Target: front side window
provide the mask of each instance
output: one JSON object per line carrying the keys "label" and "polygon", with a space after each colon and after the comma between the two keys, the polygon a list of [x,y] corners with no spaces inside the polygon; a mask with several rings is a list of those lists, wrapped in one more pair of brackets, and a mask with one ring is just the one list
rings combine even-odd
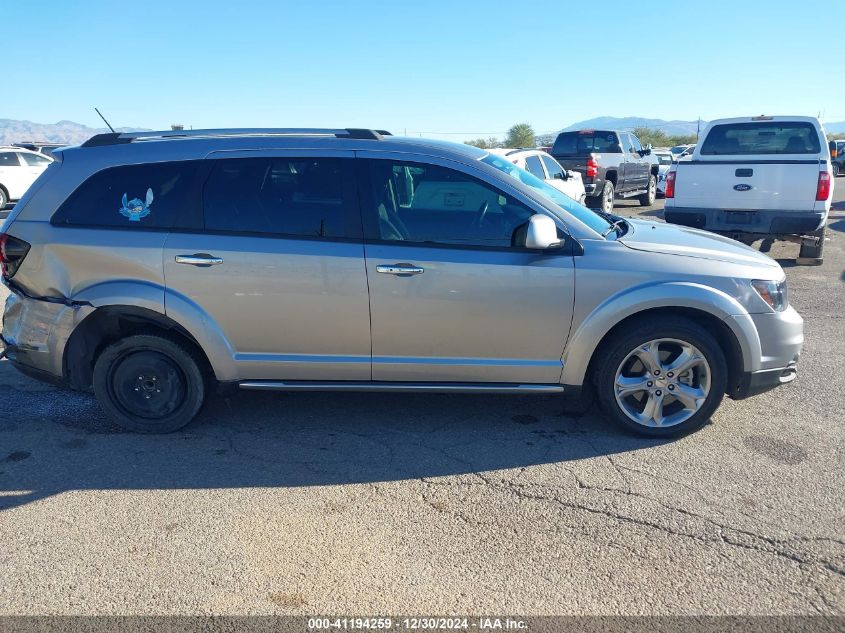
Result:
{"label": "front side window", "polygon": [[624,151],[628,153],[634,153],[634,147],[630,135],[626,133],[619,134],[621,140]]}
{"label": "front side window", "polygon": [[544,164],[548,173],[548,178],[554,178],[563,171],[561,167],[552,157],[543,155],[545,156],[541,156],[542,161]]}
{"label": "front side window", "polygon": [[701,148],[700,155],[798,154],[818,154],[821,150],[818,134],[815,127],[809,122],[773,122],[736,123],[716,125],[710,130]]}
{"label": "front side window", "polygon": [[630,134],[633,150],[637,152],[641,151],[643,149],[638,137],[633,134]]}
{"label": "front side window", "polygon": [[375,208],[368,211],[373,233],[381,240],[394,242],[423,243],[485,247],[518,247],[524,244],[528,219],[534,212],[526,206],[489,185],[458,171],[435,165],[385,160],[371,160],[370,164],[372,201]]}
{"label": "front side window", "polygon": [[47,164],[51,161],[45,157],[37,154],[21,153],[20,155],[28,166],[33,166],[38,167],[43,166]]}
{"label": "front side window", "polygon": [[108,168],[94,174],[78,187],[58,209],[51,220],[53,224],[73,226],[143,228],[167,229],[176,227],[190,228],[196,224],[196,211],[198,204],[197,180],[202,161],[175,161],[123,166]]}
{"label": "front side window", "polygon": [[542,179],[546,178],[539,156],[534,155],[526,157],[526,170],[537,178]]}
{"label": "front side window", "polygon": [[349,235],[350,184],[345,166],[349,159],[331,158],[244,158],[216,159],[203,188],[203,207],[206,230],[243,233],[272,234],[311,237],[345,237]]}
{"label": "front side window", "polygon": [[17,153],[13,152],[0,152],[0,168],[5,167],[16,167],[20,166]]}

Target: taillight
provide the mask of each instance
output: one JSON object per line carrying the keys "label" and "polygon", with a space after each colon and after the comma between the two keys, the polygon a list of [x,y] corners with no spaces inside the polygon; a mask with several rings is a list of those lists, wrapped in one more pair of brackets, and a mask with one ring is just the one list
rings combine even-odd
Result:
{"label": "taillight", "polygon": [[9,279],[13,277],[22,263],[30,248],[30,244],[24,241],[5,233],[0,233],[0,264],[2,264],[2,274],[4,278]]}
{"label": "taillight", "polygon": [[597,177],[598,173],[598,164],[593,155],[589,154],[587,158],[586,165],[586,177],[591,178]]}
{"label": "taillight", "polygon": [[666,173],[665,188],[665,198],[674,198],[675,192],[676,172],[671,170]]}
{"label": "taillight", "polygon": [[829,173],[825,171],[820,171],[819,173],[816,196],[816,201],[826,201],[830,195],[831,189],[831,177]]}

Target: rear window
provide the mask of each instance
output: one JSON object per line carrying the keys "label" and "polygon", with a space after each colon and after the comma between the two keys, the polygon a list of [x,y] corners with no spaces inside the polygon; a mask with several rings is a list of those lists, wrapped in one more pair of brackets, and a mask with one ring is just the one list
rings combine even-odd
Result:
{"label": "rear window", "polygon": [[590,132],[568,132],[559,134],[551,151],[551,155],[585,155],[589,153],[621,153],[617,136],[614,132],[604,131],[592,131]]}
{"label": "rear window", "polygon": [[773,122],[756,122],[716,125],[711,129],[700,150],[700,155],[803,154],[818,154],[821,150],[818,133],[814,126],[807,122]]}
{"label": "rear window", "polygon": [[51,221],[57,225],[100,227],[153,228],[162,229],[177,228],[191,228],[199,224],[198,178],[202,161],[178,161],[114,167],[95,173],[74,191],[55,213]]}

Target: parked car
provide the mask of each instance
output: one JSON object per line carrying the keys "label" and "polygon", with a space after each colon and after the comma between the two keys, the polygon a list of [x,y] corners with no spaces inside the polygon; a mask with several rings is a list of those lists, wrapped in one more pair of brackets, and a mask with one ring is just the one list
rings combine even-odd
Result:
{"label": "parked car", "polygon": [[64,145],[57,143],[35,142],[21,142],[12,144],[13,147],[21,148],[40,153],[46,156],[51,157],[53,150],[61,147]]}
{"label": "parked car", "polygon": [[541,149],[518,149],[494,149],[488,150],[493,154],[504,156],[514,164],[553,186],[577,202],[584,204],[586,197],[586,193],[581,174],[573,170],[566,170],[550,155]]}
{"label": "parked car", "polygon": [[829,145],[830,149],[832,165],[832,173],[835,178],[845,173],[845,139],[830,141]]}
{"label": "parked car", "polygon": [[0,211],[2,211],[8,203],[18,200],[53,160],[39,153],[24,149],[13,147],[0,147]]}
{"label": "parked car", "polygon": [[799,264],[820,264],[822,260],[825,224],[831,206],[833,183],[827,143],[823,128],[817,118],[792,116],[760,116],[714,120],[708,124],[691,160],[676,162],[667,175],[665,221],[714,231],[749,244],[758,239],[780,239],[802,244],[798,260]]}
{"label": "parked car", "polygon": [[657,191],[657,197],[665,197],[665,191],[666,175],[674,160],[674,158],[670,150],[666,149],[654,149],[652,152],[658,162]]}
{"label": "parked car", "polygon": [[691,156],[695,148],[695,144],[682,144],[674,146],[669,150],[673,156],[674,160],[679,160],[683,158]]}
{"label": "parked car", "polygon": [[505,158],[467,145],[392,136],[372,130],[201,130],[197,131],[98,135],[77,148],[59,150],[57,159],[14,209],[0,236],[3,280],[10,290],[3,316],[2,340],[11,363],[26,374],[95,393],[104,410],[121,426],[139,432],[170,432],[191,422],[211,390],[463,392],[576,395],[593,389],[606,414],[627,428],[648,436],[670,436],[698,428],[714,413],[725,394],[740,399],[792,381],[802,344],[802,319],[789,304],[784,274],[777,262],[737,242],[698,230],[594,213]]}
{"label": "parked car", "polygon": [[658,170],[657,161],[651,154],[651,146],[643,147],[638,138],[632,133],[617,131],[580,130],[558,134],[551,151],[552,156],[566,169],[580,172],[583,176],[588,206],[600,209],[605,213],[612,213],[615,198],[638,197],[640,204],[647,207],[655,201]]}

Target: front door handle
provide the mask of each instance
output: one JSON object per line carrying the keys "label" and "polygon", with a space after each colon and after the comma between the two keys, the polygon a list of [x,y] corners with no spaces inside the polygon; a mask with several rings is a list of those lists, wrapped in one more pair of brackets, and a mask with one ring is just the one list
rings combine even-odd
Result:
{"label": "front door handle", "polygon": [[415,275],[424,273],[424,268],[416,266],[412,264],[402,263],[387,265],[377,265],[375,270],[379,273],[398,275]]}
{"label": "front door handle", "polygon": [[205,253],[196,253],[192,255],[178,255],[174,258],[176,263],[204,267],[222,264],[224,260],[222,258],[213,256]]}

